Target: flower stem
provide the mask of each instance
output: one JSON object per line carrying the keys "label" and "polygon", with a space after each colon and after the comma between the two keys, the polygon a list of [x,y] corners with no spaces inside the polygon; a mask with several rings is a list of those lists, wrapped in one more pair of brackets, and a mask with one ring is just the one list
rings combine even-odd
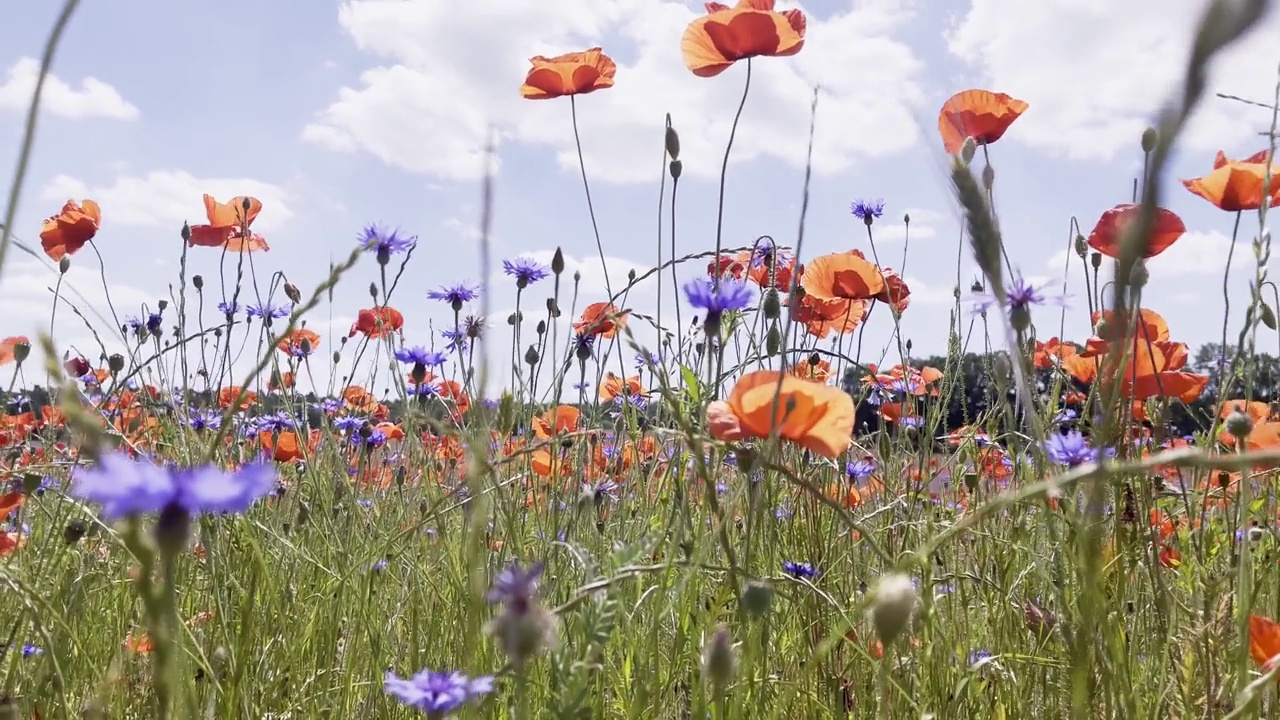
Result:
{"label": "flower stem", "polygon": [[723,214],[727,167],[739,122],[745,107],[751,83],[752,71],[751,57],[746,59],[747,72],[742,96],[734,118],[723,158],[719,186],[719,195],[717,211],[716,240],[714,266],[717,271],[713,277],[713,281],[717,290],[720,282],[720,275],[719,271],[722,248]]}
{"label": "flower stem", "polygon": [[594,208],[587,176],[580,138],[576,109],[576,98],[571,95],[570,99],[572,123],[577,154],[592,227],[603,271],[606,291],[611,299],[614,295],[611,286],[600,234]]}

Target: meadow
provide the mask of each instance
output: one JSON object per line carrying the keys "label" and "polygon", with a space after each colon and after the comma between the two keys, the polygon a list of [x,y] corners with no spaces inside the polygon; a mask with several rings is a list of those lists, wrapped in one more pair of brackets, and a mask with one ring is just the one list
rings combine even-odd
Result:
{"label": "meadow", "polygon": [[[1207,356],[1178,341],[1179,318],[1143,304],[1144,289],[1162,280],[1145,266],[1187,232],[1160,194],[1172,149],[1205,93],[1205,67],[1270,9],[1266,0],[1210,0],[1178,90],[1134,144],[1144,160],[1132,194],[1072,238],[1072,267],[1089,291],[1069,304],[1053,288],[1029,283],[1008,260],[996,209],[1001,183],[1034,181],[995,174],[1002,139],[1029,105],[996,89],[960,89],[939,110],[937,133],[964,226],[958,250],[983,271],[974,286],[956,287],[947,355],[923,359],[894,331],[889,361],[864,354],[865,318],[912,313],[909,283],[882,260],[875,241],[884,203],[858,199],[849,212],[865,233],[841,253],[806,253],[807,172],[797,234],[736,247],[717,236],[675,247],[675,204],[683,171],[678,120],[667,121],[657,240],[667,259],[602,297],[582,297],[563,259],[491,258],[492,176],[482,183],[481,278],[501,273],[518,291],[507,325],[492,323],[487,288],[463,283],[428,290],[413,283],[415,263],[431,262],[414,236],[376,224],[357,229],[325,283],[301,289],[283,280],[253,223],[264,204],[254,196],[203,197],[207,215],[180,228],[182,265],[171,295],[134,316],[108,308],[116,327],[97,327],[73,298],[55,294],[49,314],[74,313],[93,331],[101,352],[68,347],[49,334],[0,341],[8,411],[0,420],[0,594],[0,718],[631,718],[1242,718],[1280,715],[1280,592],[1277,479],[1280,460],[1280,364],[1259,350],[1260,335],[1277,331],[1268,210],[1280,204],[1275,119],[1252,156],[1205,158],[1205,174],[1178,187],[1217,207],[1252,253],[1251,305]],[[805,15],[764,0],[740,0],[734,7],[711,3],[677,41],[689,70],[707,83],[750,81],[750,65],[804,52]],[[88,253],[112,207],[71,198],[39,228],[14,228],[43,85],[63,23],[51,35],[6,210],[0,264],[21,246],[67,268]],[[586,92],[628,92],[604,49],[533,58],[526,78],[511,78],[525,99],[572,104]],[[370,284],[370,301],[345,336],[323,337],[302,322],[341,283]],[[423,291],[453,315],[429,347],[407,345],[397,298]],[[628,306],[629,289],[649,280],[670,291],[654,308]],[[1059,338],[1065,313],[1089,314],[1091,337]],[[219,256],[219,278],[187,273],[188,253]],[[580,207],[595,219],[586,167]],[[741,104],[724,144],[727,174]]]}

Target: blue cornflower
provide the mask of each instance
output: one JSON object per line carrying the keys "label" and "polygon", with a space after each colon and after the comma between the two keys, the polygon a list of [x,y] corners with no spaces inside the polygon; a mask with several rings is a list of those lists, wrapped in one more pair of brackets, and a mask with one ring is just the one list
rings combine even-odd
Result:
{"label": "blue cornflower", "polygon": [[751,263],[753,267],[764,267],[771,262],[776,266],[782,265],[786,265],[791,259],[789,255],[777,247],[777,246],[771,239],[763,239],[756,247],[752,255]]}
{"label": "blue cornflower", "polygon": [[[783,504],[775,508],[774,516],[777,521],[786,521],[791,519],[794,515],[794,511],[790,506]],[[757,481],[757,477],[753,476],[751,479],[753,483]]]}
{"label": "blue cornflower", "polygon": [[426,367],[434,367],[443,366],[447,361],[447,354],[436,351],[430,351],[420,346],[410,348],[403,348],[395,352],[396,359],[403,363],[419,365]]}
{"label": "blue cornflower", "polygon": [[855,481],[862,481],[871,477],[876,471],[877,467],[875,461],[869,458],[865,458],[855,462],[851,462],[847,464],[846,471],[849,478]]}
{"label": "blue cornflower", "polygon": [[380,263],[384,264],[392,255],[414,248],[417,240],[416,236],[404,237],[400,236],[397,230],[389,230],[374,224],[370,224],[363,228],[358,237],[359,245],[365,250],[376,254]]}
{"label": "blue cornflower", "polygon": [[437,290],[428,291],[426,297],[431,300],[441,301],[452,306],[455,311],[460,310],[463,305],[478,298],[478,287],[473,287],[463,282],[452,286],[444,286]]}
{"label": "blue cornflower", "polygon": [[231,302],[227,302],[219,302],[217,306],[218,310],[226,316],[230,317],[236,314],[239,310],[238,304]]}
{"label": "blue cornflower", "polygon": [[71,496],[102,505],[103,519],[112,520],[125,516],[149,513],[174,508],[192,513],[244,512],[256,501],[274,489],[277,479],[274,467],[264,463],[247,464],[238,471],[230,472],[211,466],[172,469],[133,460],[119,452],[103,455],[96,466],[77,470],[74,475]]}
{"label": "blue cornflower", "polygon": [[417,383],[411,382],[407,384],[406,390],[408,395],[416,397],[428,398],[438,396],[440,387],[435,379]]}
{"label": "blue cornflower", "polygon": [[517,611],[523,611],[529,607],[538,588],[538,581],[545,567],[540,562],[524,569],[516,562],[499,573],[487,595],[487,599],[490,603],[507,605]]}
{"label": "blue cornflower", "polygon": [[782,566],[783,572],[793,577],[800,579],[812,579],[817,577],[820,573],[815,567],[808,563],[788,561],[783,561]]}
{"label": "blue cornflower", "polygon": [[22,650],[22,656],[25,658],[29,658],[35,656],[42,655],[44,652],[43,648],[30,643],[24,643]]}
{"label": "blue cornflower", "polygon": [[549,271],[539,263],[529,258],[521,258],[513,260],[503,260],[504,273],[516,278],[517,288],[522,289],[535,282],[548,277]]}
{"label": "blue cornflower", "polygon": [[859,199],[851,203],[850,210],[853,215],[868,225],[872,224],[873,220],[882,216],[884,211],[884,201],[880,199],[870,200]]}
{"label": "blue cornflower", "polygon": [[128,329],[136,333],[141,331],[144,326],[143,320],[135,316],[127,316],[124,323],[127,325]]}
{"label": "blue cornflower", "polygon": [[441,337],[447,341],[446,349],[452,351],[465,352],[469,345],[469,338],[465,328],[453,328],[440,331]]}
{"label": "blue cornflower", "polygon": [[263,416],[257,419],[256,423],[258,431],[270,431],[275,432],[293,429],[296,425],[295,420],[285,412],[279,412],[274,414]]}
{"label": "blue cornflower", "polygon": [[380,573],[386,569],[390,564],[388,560],[384,558],[382,558],[371,564],[369,568],[372,573]]}
{"label": "blue cornflower", "polygon": [[287,307],[273,305],[270,301],[259,304],[249,305],[246,310],[246,314],[251,318],[261,318],[265,321],[272,319],[277,319],[282,318],[288,315],[290,311]]}
{"label": "blue cornflower", "polygon": [[1078,431],[1072,431],[1064,434],[1053,434],[1044,441],[1043,446],[1048,459],[1057,464],[1073,467],[1098,461],[1102,454],[1097,450],[1091,447],[1086,437]]}
{"label": "blue cornflower", "polygon": [[[1014,278],[1012,283],[1006,290],[1006,299],[1010,314],[1026,314],[1032,306],[1041,306],[1047,304],[1065,305],[1066,296],[1062,295],[1047,296],[1043,291],[1044,286],[1039,286],[1028,283],[1019,273]],[[975,313],[984,313],[1000,303],[998,297],[992,293],[977,293],[972,297]]]}
{"label": "blue cornflower", "polygon": [[147,331],[154,335],[159,335],[162,330],[162,325],[163,319],[161,313],[155,312],[149,314],[146,323],[145,323]]}
{"label": "blue cornflower", "polygon": [[215,410],[194,411],[188,419],[188,424],[193,430],[202,431],[209,429],[220,429],[223,419],[223,414]]}
{"label": "blue cornflower", "polygon": [[419,710],[434,718],[443,718],[469,701],[479,698],[493,691],[494,677],[483,676],[472,679],[458,672],[444,673],[424,669],[409,678],[401,678],[389,670],[384,677],[384,692],[395,697],[399,702],[408,707]]}
{"label": "blue cornflower", "polygon": [[366,422],[364,418],[353,416],[341,416],[333,419],[334,428],[340,431],[352,432],[358,430]]}
{"label": "blue cornflower", "polygon": [[336,412],[344,406],[344,400],[337,398],[325,398],[320,402],[312,406],[318,410],[325,413],[331,413]]}
{"label": "blue cornflower", "polygon": [[744,283],[730,279],[721,280],[718,289],[710,278],[696,278],[685,285],[683,290],[691,306],[705,311],[705,324],[709,327],[717,327],[723,312],[742,310],[754,302],[754,294]]}
{"label": "blue cornflower", "polygon": [[359,433],[353,433],[350,437],[352,444],[361,445],[366,449],[374,449],[380,447],[386,443],[387,437],[384,431],[377,429],[372,429],[367,439]]}

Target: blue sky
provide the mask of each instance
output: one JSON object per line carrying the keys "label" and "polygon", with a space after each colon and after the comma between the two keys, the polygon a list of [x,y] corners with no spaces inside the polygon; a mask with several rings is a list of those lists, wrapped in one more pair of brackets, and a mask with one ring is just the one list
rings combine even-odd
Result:
{"label": "blue sky", "polygon": [[[654,264],[663,118],[670,111],[684,148],[678,222],[681,254],[713,247],[719,163],[746,68],[701,80],[682,68],[679,34],[700,6],[675,0],[478,0],[453,5],[426,0],[269,3],[234,0],[211,4],[134,0],[123,3],[85,2],[73,20],[54,66],[31,169],[15,227],[19,238],[37,244],[40,223],[69,197],[99,199],[105,216],[98,241],[118,314],[136,314],[177,282],[181,221],[202,221],[201,195],[256,194],[266,206],[256,226],[273,248],[253,258],[261,279],[280,269],[307,294],[350,249],[361,226],[380,221],[419,236],[419,249],[392,301],[407,317],[409,343],[424,344],[452,315],[424,298],[427,290],[449,282],[480,279],[475,231],[479,217],[479,154],[488,126],[500,133],[493,248],[497,260],[531,252],[544,260],[559,245],[584,276],[579,306],[604,298],[602,276],[578,172],[567,101],[524,102],[516,94],[531,57],[600,45],[620,63],[615,88],[579,98],[579,118],[601,233],[615,283]],[[1059,283],[1073,215],[1087,233],[1103,210],[1127,199],[1140,163],[1138,136],[1174,84],[1201,1],[967,0],[945,4],[920,0],[811,0],[800,5],[811,17],[806,47],[796,58],[758,60],[727,183],[725,245],[744,245],[763,233],[794,246],[798,222],[811,85],[821,84],[814,177],[803,256],[867,247],[866,235],[847,210],[855,198],[884,198],[888,209],[876,232],[885,265],[902,266],[901,215],[913,215],[905,272],[914,294],[902,328],[919,355],[944,351],[960,231],[936,129],[937,108],[953,92],[977,86],[1027,99],[1031,108],[992,149],[997,200],[1009,253],[1027,277]],[[1197,346],[1221,335],[1223,270],[1232,219],[1171,182],[1164,203],[1184,218],[1191,232],[1150,266],[1153,278],[1146,305],[1167,315],[1175,337]],[[30,89],[30,70],[57,12],[56,3],[24,3],[8,10],[0,38],[0,168],[12,168]],[[1270,113],[1210,97],[1175,160],[1175,178],[1208,172],[1217,148],[1239,157],[1262,148]],[[1276,14],[1215,66],[1210,89],[1270,102],[1280,61],[1280,20]],[[6,313],[0,335],[33,334],[49,326],[48,291],[57,276],[28,256],[13,254],[0,281]],[[308,321],[321,334],[345,332],[378,272],[370,257]],[[1253,271],[1247,242],[1258,224],[1246,218],[1231,278],[1234,336]],[[95,308],[102,309],[96,258],[88,251],[76,256],[69,280]],[[54,328],[59,343],[84,345],[90,337],[82,322],[65,311]],[[1081,341],[1089,326],[1075,279],[1067,335]],[[504,319],[514,305],[514,285],[493,278],[493,312]],[[188,272],[217,277],[217,251],[195,248]],[[867,347],[883,348],[891,340],[886,318],[873,319],[866,330]],[[637,287],[632,304],[649,311],[654,289]],[[1056,332],[1056,312],[1037,317],[1044,338]],[[966,255],[960,272],[965,288],[977,275]],[[525,301],[541,307],[548,287],[529,290]]]}

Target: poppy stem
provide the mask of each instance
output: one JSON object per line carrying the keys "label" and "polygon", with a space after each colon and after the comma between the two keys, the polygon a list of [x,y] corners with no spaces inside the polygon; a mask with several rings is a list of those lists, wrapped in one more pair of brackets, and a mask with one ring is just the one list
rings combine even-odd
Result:
{"label": "poppy stem", "polygon": [[720,276],[719,270],[722,250],[723,215],[727,167],[739,122],[745,107],[751,83],[752,71],[751,57],[747,57],[746,62],[747,72],[742,96],[733,121],[722,164],[719,187],[719,195],[717,212],[716,243],[714,266],[717,270],[713,280],[715,291],[719,290]]}
{"label": "poppy stem", "polygon": [[586,171],[579,131],[576,109],[576,97],[570,94],[571,116],[576,149],[591,222],[604,276],[606,291],[611,299],[614,295],[611,288],[608,270],[592,199]]}

